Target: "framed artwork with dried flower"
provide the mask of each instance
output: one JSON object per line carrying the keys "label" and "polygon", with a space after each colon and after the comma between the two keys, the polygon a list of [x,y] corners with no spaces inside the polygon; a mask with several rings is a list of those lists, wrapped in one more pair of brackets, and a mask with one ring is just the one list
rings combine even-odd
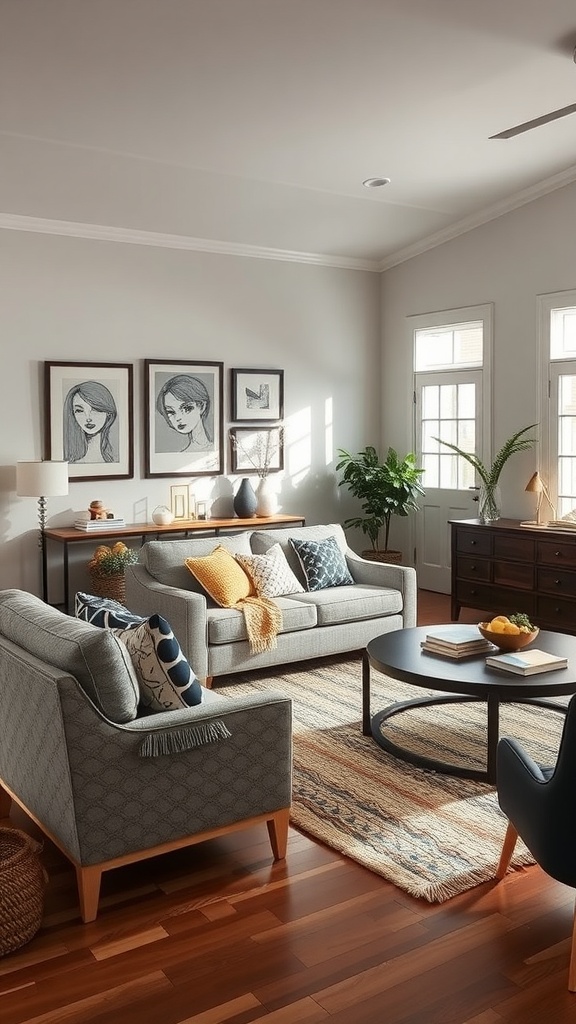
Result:
{"label": "framed artwork with dried flower", "polygon": [[269,473],[281,471],[284,467],[284,431],[282,425],[272,427],[254,427],[250,428],[238,427],[231,428],[229,432],[231,447],[231,473],[253,473],[261,477],[266,477]]}

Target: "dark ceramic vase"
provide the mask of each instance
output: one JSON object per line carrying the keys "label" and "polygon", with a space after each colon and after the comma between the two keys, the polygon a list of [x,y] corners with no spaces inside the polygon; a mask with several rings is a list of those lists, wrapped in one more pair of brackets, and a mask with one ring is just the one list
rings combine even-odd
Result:
{"label": "dark ceramic vase", "polygon": [[255,516],[257,507],[257,498],[249,478],[243,478],[233,499],[233,506],[235,514],[240,518],[251,518]]}

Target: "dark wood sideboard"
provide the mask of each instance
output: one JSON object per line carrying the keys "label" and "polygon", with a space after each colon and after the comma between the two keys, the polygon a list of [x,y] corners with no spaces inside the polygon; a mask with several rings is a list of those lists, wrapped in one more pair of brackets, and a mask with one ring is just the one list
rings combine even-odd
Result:
{"label": "dark wood sideboard", "polygon": [[543,628],[572,634],[576,634],[576,532],[521,526],[519,520],[503,519],[487,524],[472,520],[451,520],[451,617],[457,621],[461,607],[472,607],[493,614],[527,613],[535,624]]}

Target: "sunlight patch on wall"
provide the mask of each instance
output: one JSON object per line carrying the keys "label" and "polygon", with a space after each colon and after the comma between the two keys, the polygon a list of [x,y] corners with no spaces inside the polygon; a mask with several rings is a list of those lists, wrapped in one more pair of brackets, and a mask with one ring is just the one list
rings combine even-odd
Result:
{"label": "sunlight patch on wall", "polygon": [[333,400],[331,397],[326,399],[325,404],[325,461],[326,465],[330,465],[333,461],[334,456],[333,451]]}
{"label": "sunlight patch on wall", "polygon": [[298,411],[285,419],[285,468],[293,484],[297,485],[310,473],[311,465],[311,408],[307,407]]}

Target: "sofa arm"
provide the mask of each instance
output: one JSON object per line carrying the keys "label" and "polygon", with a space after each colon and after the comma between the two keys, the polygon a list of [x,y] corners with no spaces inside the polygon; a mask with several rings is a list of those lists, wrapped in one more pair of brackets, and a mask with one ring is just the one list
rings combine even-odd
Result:
{"label": "sofa arm", "polygon": [[144,566],[138,563],[125,567],[126,606],[134,613],[147,616],[158,614],[164,617],[169,623],[184,653],[196,675],[201,679],[205,679],[208,674],[207,635],[207,599],[201,594],[161,584],[152,577]]}
{"label": "sofa arm", "polygon": [[388,588],[400,591],[403,599],[403,606],[402,615],[404,628],[416,627],[417,599],[417,582],[415,568],[408,566],[402,566],[389,563],[375,562],[362,558],[350,549],[346,550],[346,558],[349,570],[356,583],[360,583]]}

